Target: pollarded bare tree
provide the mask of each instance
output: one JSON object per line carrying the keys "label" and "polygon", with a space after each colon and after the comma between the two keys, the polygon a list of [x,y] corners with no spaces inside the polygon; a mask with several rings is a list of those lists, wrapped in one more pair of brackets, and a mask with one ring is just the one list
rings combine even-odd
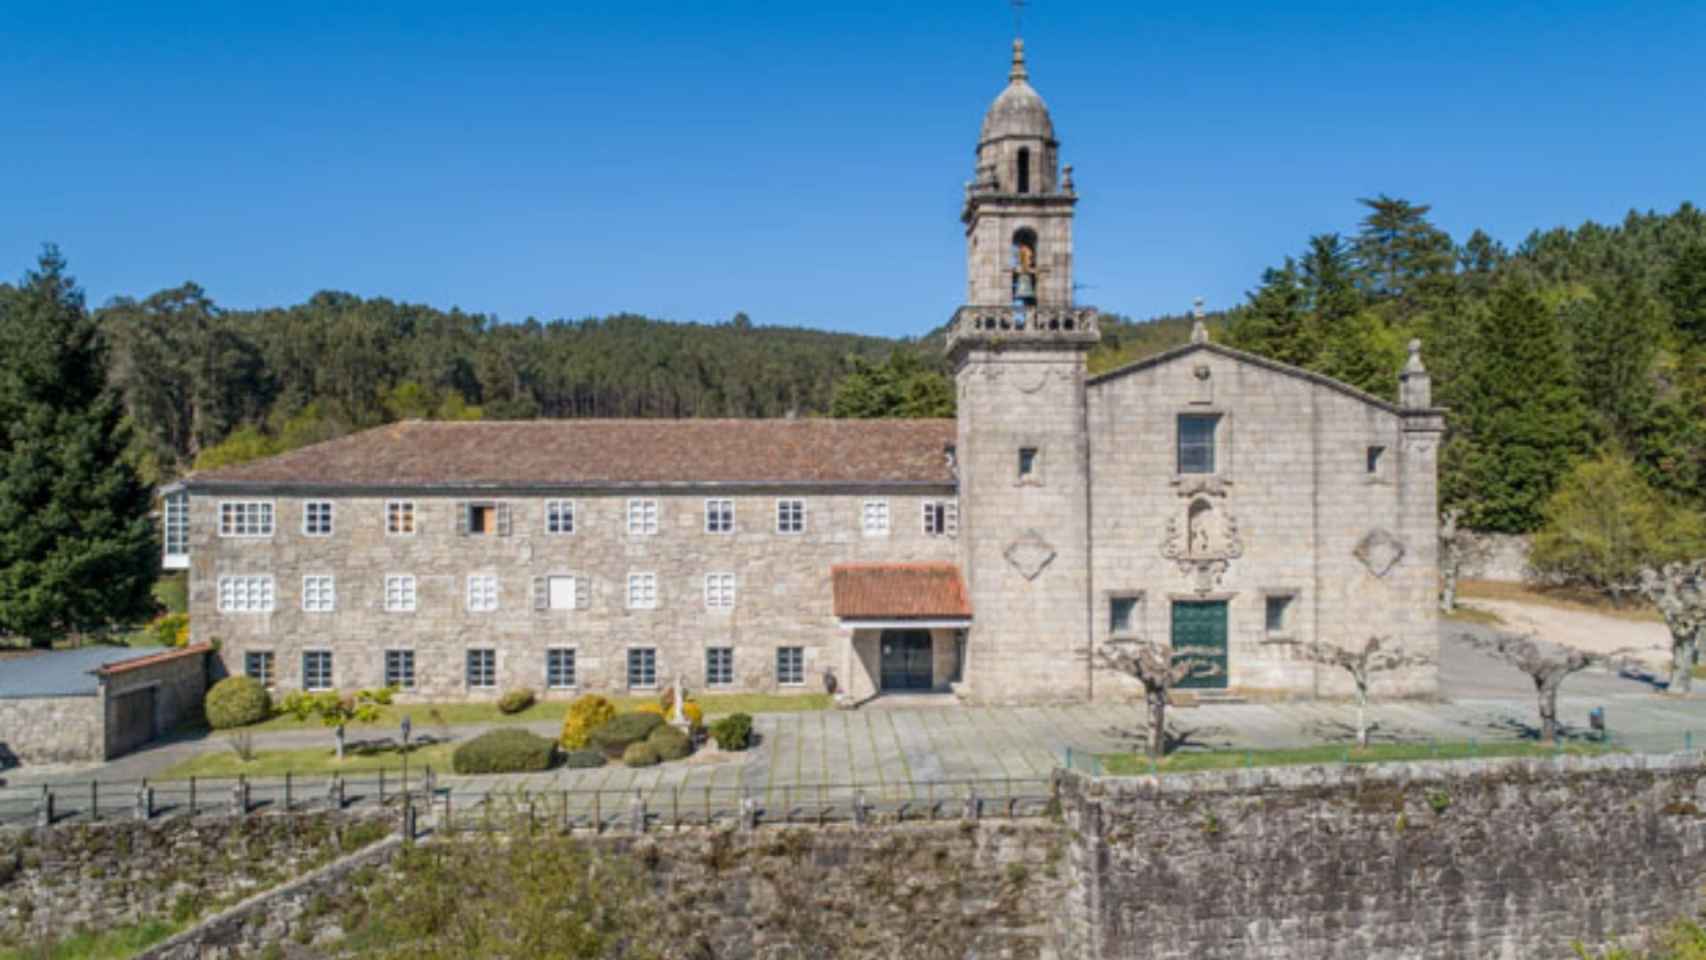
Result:
{"label": "pollarded bare tree", "polygon": [[1343,669],[1351,675],[1355,688],[1357,709],[1356,720],[1356,741],[1359,749],[1367,749],[1369,728],[1366,717],[1371,683],[1374,675],[1414,666],[1425,666],[1434,662],[1431,657],[1409,651],[1389,637],[1370,636],[1360,648],[1349,648],[1318,642],[1299,644],[1305,658],[1313,662]]}
{"label": "pollarded bare tree", "polygon": [[1099,665],[1135,678],[1143,687],[1148,722],[1147,747],[1150,758],[1159,760],[1166,751],[1165,715],[1170,690],[1183,680],[1215,677],[1221,674],[1222,669],[1210,650],[1191,647],[1174,648],[1172,644],[1130,639],[1111,641],[1096,649],[1095,660]]}
{"label": "pollarded bare tree", "polygon": [[1453,613],[1456,607],[1459,578],[1464,567],[1486,556],[1489,546],[1471,531],[1460,526],[1460,512],[1456,507],[1443,512],[1439,532],[1440,547],[1439,554],[1441,585],[1439,601],[1442,613]]}
{"label": "pollarded bare tree", "polygon": [[1558,730],[1557,697],[1563,681],[1573,674],[1597,663],[1612,666],[1630,663],[1629,651],[1621,650],[1608,654],[1591,653],[1541,639],[1537,635],[1501,633],[1482,634],[1464,633],[1460,638],[1466,643],[1509,663],[1528,675],[1534,684],[1538,699],[1541,742],[1548,745],[1555,744]]}
{"label": "pollarded bare tree", "polygon": [[1687,694],[1691,689],[1692,673],[1702,641],[1706,641],[1706,558],[1686,563],[1674,562],[1658,567],[1646,567],[1641,570],[1639,588],[1642,595],[1657,607],[1664,616],[1672,638],[1672,669],[1667,691],[1674,694]]}

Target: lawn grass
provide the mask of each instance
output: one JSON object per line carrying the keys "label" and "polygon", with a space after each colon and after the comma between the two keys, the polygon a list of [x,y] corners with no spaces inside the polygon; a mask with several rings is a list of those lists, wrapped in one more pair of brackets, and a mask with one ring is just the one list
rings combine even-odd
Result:
{"label": "lawn grass", "polygon": [[1502,618],[1489,611],[1464,604],[1460,602],[1456,604],[1451,612],[1444,614],[1444,618],[1457,622],[1462,622],[1488,626],[1497,626],[1503,624]]}
{"label": "lawn grass", "polygon": [[[393,704],[380,709],[379,719],[371,724],[352,724],[350,728],[396,727],[404,715],[408,715],[415,730],[430,731],[439,726],[548,722],[561,723],[570,700],[539,701],[517,714],[502,714],[494,702],[425,702]],[[690,698],[701,705],[708,723],[713,718],[739,712],[751,714],[804,712],[829,709],[833,700],[826,694],[693,694],[690,690]],[[295,716],[286,714],[241,729],[251,732],[319,727],[318,719],[298,720]],[[643,703],[657,703],[656,697],[608,696],[620,712],[630,711]]]}
{"label": "lawn grass", "polygon": [[124,960],[176,934],[182,925],[156,918],[97,931],[83,932],[45,944],[35,944],[28,948],[0,949],[0,960]]}
{"label": "lawn grass", "polygon": [[1579,587],[1553,587],[1481,580],[1464,580],[1459,583],[1458,596],[1463,599],[1479,599],[1533,604],[1574,612],[1585,612],[1635,622],[1664,622],[1661,613],[1640,599],[1626,606],[1617,606],[1601,594]]}
{"label": "lawn grass", "polygon": [[[337,761],[327,733],[328,746],[286,750],[256,750],[252,760],[245,761],[234,751],[210,751],[188,758],[152,776],[151,780],[179,780],[191,777],[275,777],[290,773],[294,775],[316,775],[370,773],[400,771],[403,765],[402,755],[393,747],[364,754],[355,743],[348,747],[344,761]],[[409,753],[409,766],[415,773],[430,765],[437,771],[450,772],[454,742],[412,747]]]}
{"label": "lawn grass", "polygon": [[[1365,763],[1505,757],[1542,757],[1555,755],[1560,750],[1528,742],[1470,742],[1374,744],[1364,751],[1345,745],[1324,745],[1300,748],[1242,751],[1190,751],[1171,754],[1158,763],[1158,772],[1170,773],[1313,764]],[[1121,776],[1150,774],[1152,769],[1148,756],[1132,753],[1098,754],[1102,770],[1109,775]],[[1563,746],[1562,751],[1571,755],[1595,755],[1608,752],[1610,748],[1596,743],[1571,743]]]}

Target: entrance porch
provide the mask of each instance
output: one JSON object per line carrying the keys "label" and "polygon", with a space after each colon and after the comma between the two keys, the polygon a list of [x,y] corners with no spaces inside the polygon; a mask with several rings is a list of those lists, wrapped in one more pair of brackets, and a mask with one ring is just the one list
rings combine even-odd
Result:
{"label": "entrance porch", "polygon": [[877,696],[950,692],[962,676],[972,612],[957,565],[942,563],[838,565],[832,569],[836,614],[841,628],[849,634],[844,650],[842,696],[856,704]]}

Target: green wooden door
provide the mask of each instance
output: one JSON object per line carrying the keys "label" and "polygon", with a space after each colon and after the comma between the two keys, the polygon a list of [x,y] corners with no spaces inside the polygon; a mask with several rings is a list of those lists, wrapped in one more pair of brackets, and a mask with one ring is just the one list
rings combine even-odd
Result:
{"label": "green wooden door", "polygon": [[1175,660],[1186,655],[1215,664],[1215,669],[1207,675],[1194,675],[1175,684],[1181,688],[1225,688],[1228,684],[1227,638],[1228,634],[1228,610],[1226,601],[1175,601],[1172,606],[1171,642]]}

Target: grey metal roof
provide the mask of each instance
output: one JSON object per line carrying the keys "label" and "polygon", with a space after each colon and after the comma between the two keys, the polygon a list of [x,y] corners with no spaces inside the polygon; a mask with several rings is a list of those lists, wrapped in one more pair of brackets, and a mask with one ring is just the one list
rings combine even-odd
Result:
{"label": "grey metal roof", "polygon": [[76,649],[45,652],[29,656],[0,659],[0,699],[39,697],[94,695],[99,687],[93,672],[100,667],[156,655],[168,649],[159,647],[96,646]]}

